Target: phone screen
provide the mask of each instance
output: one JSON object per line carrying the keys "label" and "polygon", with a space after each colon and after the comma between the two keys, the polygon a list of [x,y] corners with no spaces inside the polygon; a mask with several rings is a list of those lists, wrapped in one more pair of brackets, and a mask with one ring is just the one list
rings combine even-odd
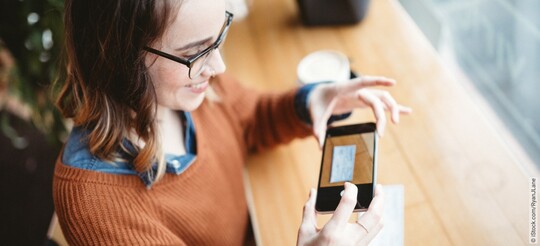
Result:
{"label": "phone screen", "polygon": [[361,132],[350,132],[350,130],[330,130],[327,134],[324,147],[322,163],[319,184],[319,193],[317,201],[320,209],[324,211],[334,211],[341,198],[341,191],[343,191],[345,182],[350,182],[354,184],[358,187],[358,203],[355,209],[360,210],[366,209],[369,205],[373,196],[375,178],[376,132],[372,126],[373,131],[369,131],[365,129]]}

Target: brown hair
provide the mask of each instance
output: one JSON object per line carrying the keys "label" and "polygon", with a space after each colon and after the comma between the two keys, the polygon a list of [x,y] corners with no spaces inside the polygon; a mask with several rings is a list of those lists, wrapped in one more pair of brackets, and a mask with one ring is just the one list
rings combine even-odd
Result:
{"label": "brown hair", "polygon": [[[126,150],[121,141],[135,133],[139,140],[145,142],[144,146],[137,146],[137,153],[131,153],[135,170],[139,172],[150,170],[152,163],[159,159],[156,180],[165,172],[155,120],[157,103],[156,94],[145,64],[145,52],[143,47],[158,41],[175,14],[171,11],[175,7],[168,1],[140,0],[135,1],[129,0],[66,0],[65,8],[66,78],[57,100],[57,105],[65,117],[73,118],[74,124],[89,130],[88,141],[90,152],[100,158],[109,161],[116,159],[120,150]],[[177,3],[181,1],[171,1]]]}

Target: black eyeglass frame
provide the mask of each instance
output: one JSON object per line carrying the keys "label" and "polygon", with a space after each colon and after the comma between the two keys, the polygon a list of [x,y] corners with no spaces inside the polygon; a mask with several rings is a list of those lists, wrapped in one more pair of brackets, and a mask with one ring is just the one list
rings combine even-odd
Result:
{"label": "black eyeglass frame", "polygon": [[232,22],[233,14],[225,10],[226,15],[226,19],[225,24],[222,29],[216,41],[211,45],[202,51],[195,55],[187,59],[184,59],[180,57],[172,55],[156,49],[146,46],[143,48],[147,51],[187,66],[189,68],[188,75],[190,79],[194,79],[191,76],[191,70],[193,65],[199,58],[203,57],[210,52],[218,48],[225,38]]}

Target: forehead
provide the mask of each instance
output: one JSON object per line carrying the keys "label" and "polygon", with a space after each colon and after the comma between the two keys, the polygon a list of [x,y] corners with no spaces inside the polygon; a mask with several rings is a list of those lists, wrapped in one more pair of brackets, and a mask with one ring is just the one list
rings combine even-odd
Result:
{"label": "forehead", "polygon": [[169,48],[176,48],[189,43],[205,39],[209,37],[213,37],[217,36],[223,25],[225,18],[225,4],[223,0],[185,0],[183,1],[176,1],[180,4],[173,4],[174,9],[172,10],[173,18],[166,30],[162,39],[164,42],[164,46],[169,46]]}

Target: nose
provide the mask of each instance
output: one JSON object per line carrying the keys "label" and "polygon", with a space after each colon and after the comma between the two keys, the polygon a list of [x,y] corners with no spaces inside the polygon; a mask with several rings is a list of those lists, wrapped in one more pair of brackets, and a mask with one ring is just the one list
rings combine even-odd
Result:
{"label": "nose", "polygon": [[226,66],[221,55],[221,51],[218,49],[216,49],[212,51],[202,74],[203,76],[208,77],[214,75],[218,75],[224,73],[226,69]]}

